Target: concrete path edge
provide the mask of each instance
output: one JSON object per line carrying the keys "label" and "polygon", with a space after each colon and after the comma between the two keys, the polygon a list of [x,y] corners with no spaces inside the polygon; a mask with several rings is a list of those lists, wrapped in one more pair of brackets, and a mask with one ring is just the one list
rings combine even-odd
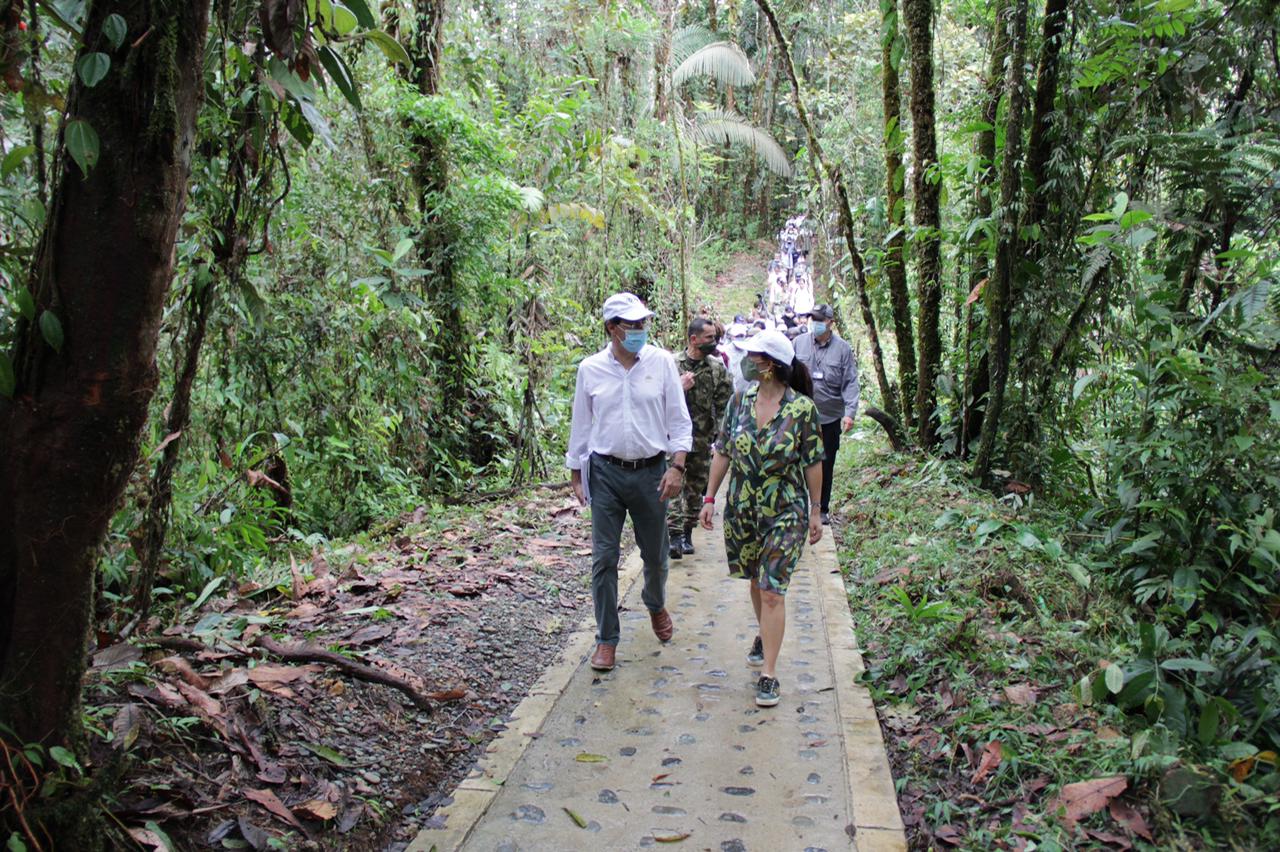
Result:
{"label": "concrete path edge", "polygon": [[[547,668],[513,712],[507,729],[490,742],[482,758],[453,792],[451,803],[437,811],[434,821],[443,822],[444,828],[422,830],[405,852],[457,852],[483,817],[533,738],[539,735],[544,723],[575,673],[594,649],[596,625],[593,614],[589,611],[574,629],[556,662]],[[624,601],[643,570],[639,548],[634,548],[619,569],[618,601]]]}
{"label": "concrete path edge", "polygon": [[874,704],[867,687],[857,680],[865,669],[854,631],[843,574],[840,569],[833,536],[829,531],[813,549],[825,571],[820,582],[828,651],[831,657],[845,752],[850,805],[856,831],[855,842],[859,852],[875,852],[906,849],[905,831],[898,806],[895,786]]}

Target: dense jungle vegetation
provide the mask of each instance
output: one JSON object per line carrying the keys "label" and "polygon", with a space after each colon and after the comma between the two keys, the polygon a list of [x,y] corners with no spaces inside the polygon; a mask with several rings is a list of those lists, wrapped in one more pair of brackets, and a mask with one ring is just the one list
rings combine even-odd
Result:
{"label": "dense jungle vegetation", "polygon": [[[840,0],[825,4],[780,0],[528,0],[0,0],[0,729],[4,832],[13,850],[77,836],[119,767],[85,767],[104,724],[83,725],[85,650],[162,632],[179,611],[225,584],[277,581],[287,560],[415,511],[560,479],[575,364],[601,344],[598,310],[607,294],[627,288],[647,300],[667,348],[682,348],[685,320],[703,302],[729,314],[714,273],[798,209],[816,225],[816,284],[860,346],[868,411],[896,450],[951,465],[1019,511],[1050,508],[1057,527],[1019,542],[1064,579],[1082,630],[1112,650],[1090,670],[1070,673],[1079,702],[1118,706],[1134,734],[1124,772],[1141,784],[1179,771],[1194,805],[1169,809],[1191,837],[1265,847],[1280,838],[1280,526],[1280,239],[1280,51],[1275,0]],[[939,531],[962,519],[937,505]]]}

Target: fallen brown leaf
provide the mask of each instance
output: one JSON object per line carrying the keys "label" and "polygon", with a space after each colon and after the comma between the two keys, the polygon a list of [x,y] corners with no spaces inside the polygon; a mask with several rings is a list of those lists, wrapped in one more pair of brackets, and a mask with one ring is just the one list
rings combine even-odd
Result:
{"label": "fallen brown leaf", "polygon": [[293,826],[306,833],[306,829],[294,814],[278,797],[274,792],[267,790],[246,789],[244,793],[245,797],[260,804],[271,813]]}
{"label": "fallen brown leaf", "polygon": [[1149,842],[1154,842],[1153,836],[1142,815],[1131,805],[1118,799],[1113,799],[1109,804],[1109,814],[1118,823]]}
{"label": "fallen brown leaf", "polygon": [[993,740],[984,747],[978,767],[972,779],[972,783],[976,785],[980,783],[998,767],[1002,759],[1002,743],[997,740]]}
{"label": "fallen brown leaf", "polygon": [[1036,703],[1037,697],[1035,690],[1027,684],[1018,684],[1004,687],[1004,693],[1006,697],[1011,703],[1021,706],[1032,706]]}
{"label": "fallen brown leaf", "polygon": [[338,813],[338,808],[334,803],[319,799],[312,799],[299,804],[293,809],[295,813],[309,819],[327,821],[334,819]]}
{"label": "fallen brown leaf", "polygon": [[210,687],[208,679],[197,673],[186,659],[176,655],[161,659],[154,664],[156,668],[167,673],[176,674],[189,684],[201,690],[206,690]]}
{"label": "fallen brown leaf", "polygon": [[1106,807],[1109,801],[1122,793],[1127,787],[1127,779],[1123,776],[1113,776],[1068,784],[1063,787],[1056,798],[1050,801],[1048,811],[1052,814],[1062,812],[1063,822],[1072,829],[1078,821]]}

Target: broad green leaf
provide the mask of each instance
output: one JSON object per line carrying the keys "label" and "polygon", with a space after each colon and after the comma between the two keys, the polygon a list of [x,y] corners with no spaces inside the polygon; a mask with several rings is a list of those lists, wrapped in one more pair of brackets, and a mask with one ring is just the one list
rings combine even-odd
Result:
{"label": "broad green leaf", "polygon": [[1217,739],[1220,721],[1220,708],[1216,700],[1211,700],[1202,708],[1197,728],[1197,737],[1202,745],[1209,746]]}
{"label": "broad green leaf", "polygon": [[1017,536],[1017,542],[1026,549],[1033,550],[1039,550],[1042,546],[1042,542],[1032,531],[1023,529]]}
{"label": "broad green leaf", "polygon": [[343,4],[354,14],[361,26],[371,30],[377,26],[377,21],[366,1],[367,0],[343,0]]}
{"label": "broad green leaf", "polygon": [[6,178],[14,171],[18,168],[25,159],[35,153],[35,147],[31,145],[22,145],[14,148],[7,153],[0,164],[0,179]]}
{"label": "broad green leaf", "polygon": [[1111,219],[1116,220],[1120,219],[1128,208],[1130,198],[1127,193],[1121,191],[1116,194],[1113,206],[1110,212]]}
{"label": "broad green leaf", "polygon": [[0,351],[0,396],[11,398],[14,394],[16,386],[16,379],[12,364],[7,354]]}
{"label": "broad green leaf", "polygon": [[27,852],[28,847],[17,831],[12,831],[6,843],[6,849],[9,852]]}
{"label": "broad green leaf", "polygon": [[122,45],[127,34],[127,22],[121,15],[114,13],[107,17],[103,24],[102,33],[111,45],[113,49],[118,49]]}
{"label": "broad green leaf", "polygon": [[1128,228],[1148,220],[1152,218],[1152,213],[1142,210],[1129,210],[1122,215],[1119,220],[1119,225],[1123,228]]}
{"label": "broad green leaf", "polygon": [[35,320],[36,314],[36,307],[32,296],[28,288],[20,287],[13,298],[21,316],[29,321]]}
{"label": "broad green leaf", "polygon": [[99,52],[93,52],[84,55],[77,62],[77,73],[86,86],[91,88],[97,85],[107,74],[111,65],[111,59],[107,54]]}
{"label": "broad green leaf", "polygon": [[372,29],[363,34],[365,38],[373,42],[391,62],[406,65],[410,64],[410,59],[405,49],[391,36],[382,30]]}
{"label": "broad green leaf", "polygon": [[353,763],[342,754],[327,746],[320,744],[316,744],[301,742],[300,744],[303,748],[321,758],[339,767],[350,767]]}
{"label": "broad green leaf", "polygon": [[1200,659],[1192,658],[1175,658],[1160,662],[1160,669],[1167,671],[1191,671],[1211,673],[1218,671],[1217,667],[1212,664]]}
{"label": "broad green leaf", "polygon": [[1098,378],[1099,373],[1093,372],[1084,375],[1077,379],[1073,386],[1072,395],[1073,401],[1078,400],[1084,391],[1091,384]]}
{"label": "broad green leaf", "polygon": [[1157,236],[1156,232],[1152,229],[1143,227],[1135,230],[1131,233],[1125,236],[1125,242],[1131,247],[1136,249],[1139,248]]}
{"label": "broad green leaf", "polygon": [[1084,566],[1074,562],[1066,562],[1066,568],[1076,582],[1086,589],[1090,587],[1091,582],[1091,578]]}
{"label": "broad green leaf", "polygon": [[1270,416],[1272,420],[1280,422],[1280,400],[1270,400],[1269,403]]}
{"label": "broad green leaf", "polygon": [[64,341],[64,332],[59,319],[52,311],[46,310],[41,313],[39,320],[39,326],[44,339],[56,352],[61,352]]}
{"label": "broad green leaf", "polygon": [[990,519],[981,523],[977,528],[976,535],[980,537],[989,535],[1005,525],[1004,521],[996,519]]}
{"label": "broad green leaf", "polygon": [[325,45],[318,48],[318,54],[322,65],[345,98],[357,109],[362,108],[357,85],[351,72],[346,63],[338,53],[329,46]]}
{"label": "broad green leaf", "polygon": [[340,4],[335,4],[333,10],[334,28],[338,34],[344,36],[354,31],[358,24],[358,19],[354,12]]}
{"label": "broad green leaf", "polygon": [[413,240],[409,238],[404,238],[398,242],[394,250],[391,258],[391,262],[397,262],[409,252],[413,247]]}
{"label": "broad green leaf", "polygon": [[98,162],[100,151],[100,144],[98,135],[91,125],[83,119],[72,119],[66,126],[64,133],[65,144],[68,152],[81,169],[83,174],[87,178],[90,171]]}
{"label": "broad green leaf", "polygon": [[1104,678],[1107,689],[1113,694],[1117,694],[1121,692],[1124,686],[1124,673],[1121,667],[1113,664],[1108,666],[1104,671]]}
{"label": "broad green leaf", "polygon": [[66,768],[79,770],[80,766],[74,754],[67,749],[61,746],[54,746],[49,749],[49,754],[54,760],[58,764]]}
{"label": "broad green leaf", "polygon": [[205,586],[190,608],[197,611],[208,599],[226,580],[226,576],[218,576],[209,581]]}

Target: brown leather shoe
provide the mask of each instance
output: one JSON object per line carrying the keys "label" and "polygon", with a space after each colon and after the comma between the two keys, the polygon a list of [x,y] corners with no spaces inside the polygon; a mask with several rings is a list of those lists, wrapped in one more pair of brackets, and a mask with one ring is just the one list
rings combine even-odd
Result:
{"label": "brown leather shoe", "polygon": [[658,611],[650,613],[651,621],[654,632],[657,638],[664,643],[670,640],[673,634],[673,623],[671,618],[666,609],[664,608]]}
{"label": "brown leather shoe", "polygon": [[615,666],[615,654],[616,650],[615,646],[607,644],[598,644],[590,660],[590,664],[593,669],[599,671],[611,671]]}

